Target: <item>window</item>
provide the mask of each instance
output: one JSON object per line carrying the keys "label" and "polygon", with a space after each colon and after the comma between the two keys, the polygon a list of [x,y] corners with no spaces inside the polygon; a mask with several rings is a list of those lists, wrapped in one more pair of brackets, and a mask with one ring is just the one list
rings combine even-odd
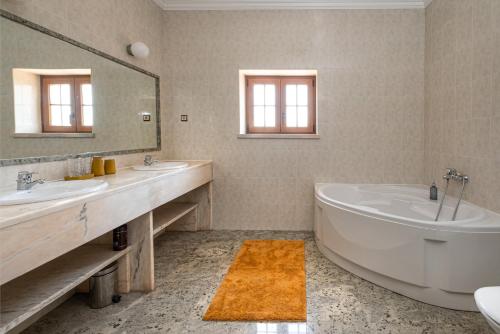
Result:
{"label": "window", "polygon": [[42,98],[42,124],[43,132],[63,132],[67,133],[88,132],[92,132],[93,120],[93,112],[92,89],[90,76],[83,75],[79,76],[41,76]]}
{"label": "window", "polygon": [[246,86],[246,132],[250,134],[257,134],[266,133],[275,134],[279,133],[292,134],[316,134],[315,87],[315,76],[245,76]]}

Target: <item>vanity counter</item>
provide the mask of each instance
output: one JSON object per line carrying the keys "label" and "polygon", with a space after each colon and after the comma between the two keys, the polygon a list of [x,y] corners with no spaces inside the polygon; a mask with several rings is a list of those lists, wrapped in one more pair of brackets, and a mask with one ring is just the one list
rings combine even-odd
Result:
{"label": "vanity counter", "polygon": [[[94,178],[105,181],[110,185],[104,190],[80,196],[48,201],[27,204],[3,206],[0,206],[0,232],[4,228],[30,220],[34,218],[38,218],[74,206],[80,206],[87,202],[96,201],[104,197],[110,196],[117,193],[135,188],[142,185],[152,184],[164,181],[175,182],[176,180],[175,176],[182,176],[203,168],[204,167],[210,167],[210,172],[206,182],[211,181],[212,177],[211,170],[212,161],[208,160],[198,160],[194,161],[185,161],[190,164],[185,168],[177,170],[149,171],[137,171],[129,167],[118,170],[117,174],[104,176]],[[197,180],[193,180],[194,185],[198,183]]]}
{"label": "vanity counter", "polygon": [[5,283],[84,244],[105,234],[117,227],[150,213],[156,208],[211,182],[213,178],[212,161],[189,161],[189,166],[180,170],[162,171],[136,171],[131,168],[120,169],[116,174],[96,178],[107,181],[109,186],[104,190],[82,196],[36,203],[0,207],[0,269],[0,285]]}

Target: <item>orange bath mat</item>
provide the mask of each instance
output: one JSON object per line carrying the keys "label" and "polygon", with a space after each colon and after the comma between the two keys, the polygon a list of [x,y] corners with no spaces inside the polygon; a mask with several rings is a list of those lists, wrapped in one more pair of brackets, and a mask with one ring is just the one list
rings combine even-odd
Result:
{"label": "orange bath mat", "polygon": [[306,321],[306,292],[305,269],[304,240],[248,240],[244,242],[204,316],[203,320],[224,321]]}

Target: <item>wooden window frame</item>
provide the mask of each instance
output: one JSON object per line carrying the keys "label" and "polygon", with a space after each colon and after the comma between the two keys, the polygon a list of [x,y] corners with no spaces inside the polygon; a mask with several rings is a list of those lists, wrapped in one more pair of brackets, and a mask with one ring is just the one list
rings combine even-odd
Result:
{"label": "wooden window frame", "polygon": [[[279,116],[281,112],[280,83],[280,79],[275,77],[253,77],[247,76],[246,79],[247,86],[246,95],[246,110],[247,132],[250,133],[279,133],[281,125],[281,117]],[[257,84],[274,84],[276,87],[275,93],[276,99],[275,108],[275,127],[257,127],[253,126],[254,122],[253,114],[253,87]]]}
{"label": "wooden window frame", "polygon": [[[257,76],[251,75],[245,75],[245,82],[246,86],[245,95],[245,104],[246,134],[316,134],[316,76],[306,75],[308,76],[271,76],[261,75]],[[256,84],[270,84],[268,83],[276,84],[276,127],[257,127],[253,126],[253,86]],[[308,121],[309,119],[308,127],[286,127],[286,97],[285,90],[287,84],[306,84],[308,87]]]}
{"label": "wooden window frame", "polygon": [[[91,83],[91,79],[89,75],[62,75],[58,76],[45,75],[40,76],[41,88],[41,103],[42,129],[44,133],[87,133],[92,132],[92,126],[83,126],[81,98],[81,85],[84,84]],[[49,85],[52,84],[70,84],[71,106],[71,126],[53,126],[50,124]]]}
{"label": "wooden window frame", "polygon": [[75,76],[75,104],[76,112],[75,110],[77,132],[81,133],[84,132],[92,132],[92,126],[83,126],[83,112],[82,108],[81,87],[84,84],[91,84],[91,80],[90,76]]}

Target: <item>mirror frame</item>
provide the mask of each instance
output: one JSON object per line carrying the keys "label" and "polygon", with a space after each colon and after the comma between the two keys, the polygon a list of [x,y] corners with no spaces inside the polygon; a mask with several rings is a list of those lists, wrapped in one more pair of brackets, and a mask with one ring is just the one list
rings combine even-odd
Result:
{"label": "mirror frame", "polygon": [[160,94],[160,76],[127,62],[91,47],[75,40],[18,16],[0,8],[0,16],[29,28],[45,34],[73,45],[87,51],[112,61],[128,68],[142,73],[155,79],[156,109],[156,118],[157,146],[153,148],[95,152],[89,152],[60,155],[54,155],[34,157],[27,157],[8,159],[0,159],[0,167],[27,164],[48,162],[61,161],[74,158],[83,157],[90,157],[98,155],[102,156],[121,155],[157,151],[161,151],[161,139]]}

